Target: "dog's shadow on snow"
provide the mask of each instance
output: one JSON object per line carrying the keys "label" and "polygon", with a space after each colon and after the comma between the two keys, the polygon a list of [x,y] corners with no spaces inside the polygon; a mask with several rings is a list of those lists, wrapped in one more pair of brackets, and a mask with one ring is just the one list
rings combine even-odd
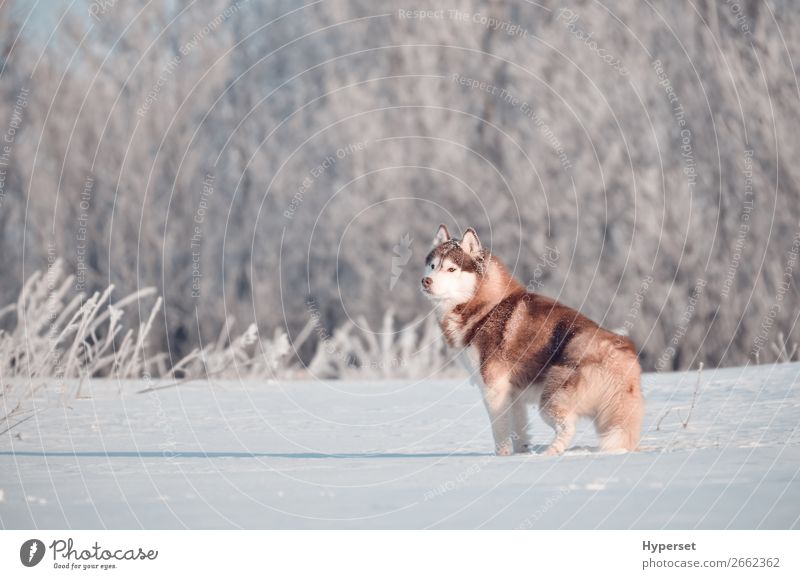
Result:
{"label": "dog's shadow on snow", "polygon": [[492,456],[492,453],[471,452],[433,453],[330,453],[308,452],[284,453],[221,451],[78,451],[0,451],[0,456],[54,458],[137,458],[144,459],[161,458],[165,459],[184,458],[214,459],[221,458],[265,458],[288,459],[382,459],[417,458],[422,459],[460,457],[475,457]]}
{"label": "dog's shadow on snow", "polygon": [[[267,459],[423,459],[483,457],[494,456],[492,452],[454,452],[404,453],[398,452],[376,453],[363,452],[341,453],[299,452],[280,452],[276,453],[264,452],[229,451],[177,451],[163,450],[161,451],[0,451],[0,456],[50,458],[106,458],[110,459],[121,458],[150,459],[212,459],[225,458],[244,459],[248,458]],[[595,447],[575,446],[566,451],[566,455],[574,454],[578,455],[599,453],[599,449]],[[541,455],[548,445],[532,445],[531,452],[513,455],[519,457],[529,457]]]}

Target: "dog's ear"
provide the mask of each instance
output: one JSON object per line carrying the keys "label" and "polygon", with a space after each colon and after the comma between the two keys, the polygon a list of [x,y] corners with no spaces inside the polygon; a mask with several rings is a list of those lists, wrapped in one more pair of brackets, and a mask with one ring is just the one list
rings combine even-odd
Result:
{"label": "dog's ear", "polygon": [[476,232],[473,228],[468,228],[465,232],[462,240],[460,244],[461,249],[470,256],[475,257],[481,252],[482,248],[481,244]]}
{"label": "dog's ear", "polygon": [[444,224],[440,224],[432,243],[432,249],[451,239],[449,232],[447,228]]}

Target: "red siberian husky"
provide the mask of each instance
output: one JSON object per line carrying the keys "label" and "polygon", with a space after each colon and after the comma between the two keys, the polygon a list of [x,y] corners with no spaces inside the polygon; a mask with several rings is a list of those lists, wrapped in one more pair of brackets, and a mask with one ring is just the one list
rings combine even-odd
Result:
{"label": "red siberian husky", "polygon": [[528,405],[537,405],[543,420],[555,430],[555,438],[544,453],[559,454],[566,450],[574,436],[577,420],[581,417],[592,418],[600,438],[600,448],[606,451],[635,449],[639,441],[644,405],[640,389],[640,369],[634,344],[628,339],[604,329],[580,313],[547,297],[527,292],[496,257],[483,249],[475,231],[467,228],[462,240],[451,239],[446,227],[441,224],[426,260],[422,291],[436,306],[441,328],[449,345],[462,350],[470,364],[473,378],[479,385],[490,417],[497,455],[531,451],[528,433]]}

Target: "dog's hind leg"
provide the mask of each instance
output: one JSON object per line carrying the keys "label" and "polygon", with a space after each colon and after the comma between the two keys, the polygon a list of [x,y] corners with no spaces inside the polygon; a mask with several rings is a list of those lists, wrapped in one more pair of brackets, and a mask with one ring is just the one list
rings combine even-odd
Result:
{"label": "dog's hind leg", "polygon": [[540,402],[539,411],[543,420],[555,430],[555,438],[544,454],[555,455],[563,453],[568,447],[574,437],[578,418],[576,404],[577,391],[581,378],[579,373],[571,369],[553,368],[548,374]]}
{"label": "dog's hind leg", "polygon": [[607,399],[594,418],[595,424],[600,440],[600,450],[605,451],[634,451],[639,443],[644,412],[644,402],[640,387],[640,368],[637,360],[631,356],[627,358],[618,358],[608,373],[606,381],[608,385]]}
{"label": "dog's hind leg", "polygon": [[575,415],[566,413],[558,409],[551,409],[542,409],[541,414],[543,420],[555,430],[555,437],[544,453],[548,455],[557,455],[563,453],[568,447],[575,435],[577,418]]}
{"label": "dog's hind leg", "polygon": [[622,451],[632,451],[636,449],[639,443],[644,411],[644,403],[638,390],[634,392],[625,391],[617,394],[614,401],[594,419],[600,440],[600,449],[605,452]]}

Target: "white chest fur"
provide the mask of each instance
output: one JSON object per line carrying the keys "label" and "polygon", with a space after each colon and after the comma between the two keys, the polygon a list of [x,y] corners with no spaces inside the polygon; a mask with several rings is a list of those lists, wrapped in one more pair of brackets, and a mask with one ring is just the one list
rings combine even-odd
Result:
{"label": "white chest fur", "polygon": [[461,349],[458,356],[459,361],[462,366],[468,373],[471,381],[475,384],[481,386],[483,385],[483,381],[480,369],[481,368],[480,355],[476,347],[472,346],[469,346]]}

